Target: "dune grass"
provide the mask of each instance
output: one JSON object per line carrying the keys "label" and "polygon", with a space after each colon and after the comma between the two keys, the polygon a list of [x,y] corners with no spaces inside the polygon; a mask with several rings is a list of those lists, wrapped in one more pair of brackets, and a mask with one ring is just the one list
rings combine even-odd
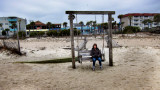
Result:
{"label": "dune grass", "polygon": [[[14,62],[17,63],[26,63],[39,64],[43,64],[56,63],[63,63],[72,62],[72,58],[61,58],[59,59],[48,60],[34,61],[26,61]],[[75,60],[78,61],[78,58],[76,56]]]}

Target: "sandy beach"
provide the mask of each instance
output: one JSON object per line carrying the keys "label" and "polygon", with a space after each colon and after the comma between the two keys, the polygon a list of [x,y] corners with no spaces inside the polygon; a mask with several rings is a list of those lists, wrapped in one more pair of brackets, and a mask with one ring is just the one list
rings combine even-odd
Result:
{"label": "sandy beach", "polygon": [[[113,35],[113,40],[123,47],[113,48],[113,56],[114,66],[112,67],[108,66],[108,50],[106,41],[105,43],[105,54],[106,60],[103,64],[103,70],[100,70],[98,66],[98,61],[96,64],[96,70],[92,72],[92,62],[88,61],[81,64],[76,61],[76,69],[71,68],[72,62],[67,63],[53,64],[52,63],[48,64],[30,64],[12,63],[19,61],[32,61],[47,60],[59,58],[71,57],[71,49],[63,49],[66,48],[70,48],[70,38],[55,38],[47,37],[39,39],[35,38],[30,38],[20,41],[21,51],[26,52],[26,56],[20,56],[10,53],[9,51],[3,50],[0,51],[0,90],[159,90],[160,86],[160,35],[151,35],[140,33],[135,37],[134,34],[123,37],[120,35]],[[99,48],[102,49],[103,41],[102,37],[93,38],[95,37],[88,37],[87,49],[91,49],[93,43],[97,43]],[[75,39],[75,48],[77,44],[77,42]],[[78,42],[80,43],[83,41],[81,40]],[[77,57],[77,52],[75,52],[75,53]]]}

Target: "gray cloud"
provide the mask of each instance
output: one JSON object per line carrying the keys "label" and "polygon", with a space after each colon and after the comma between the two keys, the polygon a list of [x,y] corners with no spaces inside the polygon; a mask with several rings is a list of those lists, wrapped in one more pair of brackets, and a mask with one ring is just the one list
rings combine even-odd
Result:
{"label": "gray cloud", "polygon": [[[160,1],[156,0],[1,0],[0,7],[0,15],[3,16],[16,16],[20,17],[25,18],[28,20],[35,20],[33,21],[39,20],[45,23],[49,21],[53,23],[62,23],[65,21],[69,22],[68,21],[68,17],[65,13],[66,10],[102,10],[100,11],[107,10],[107,11],[110,10],[116,11],[116,13],[113,17],[118,21],[117,15],[121,14],[132,13],[159,13],[160,11]],[[84,21],[95,20],[95,15],[90,16],[86,15],[87,16],[78,16],[78,22],[80,21]],[[102,22],[102,20],[101,15],[97,16],[96,17],[98,22]],[[105,16],[105,21],[107,21],[107,16]]]}

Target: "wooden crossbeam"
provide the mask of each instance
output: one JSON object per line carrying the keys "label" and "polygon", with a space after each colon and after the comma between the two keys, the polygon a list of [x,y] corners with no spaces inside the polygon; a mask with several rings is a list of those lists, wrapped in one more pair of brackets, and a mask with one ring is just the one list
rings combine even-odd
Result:
{"label": "wooden crossbeam", "polygon": [[115,11],[66,11],[66,14],[102,14],[100,15],[105,14],[115,14]]}

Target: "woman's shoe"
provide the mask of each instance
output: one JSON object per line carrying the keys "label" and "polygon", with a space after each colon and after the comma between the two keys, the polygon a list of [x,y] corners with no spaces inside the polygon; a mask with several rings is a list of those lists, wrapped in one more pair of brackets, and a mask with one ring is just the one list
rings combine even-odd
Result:
{"label": "woman's shoe", "polygon": [[100,69],[102,69],[102,66],[100,66]]}
{"label": "woman's shoe", "polygon": [[95,71],[95,67],[93,66],[92,70]]}

